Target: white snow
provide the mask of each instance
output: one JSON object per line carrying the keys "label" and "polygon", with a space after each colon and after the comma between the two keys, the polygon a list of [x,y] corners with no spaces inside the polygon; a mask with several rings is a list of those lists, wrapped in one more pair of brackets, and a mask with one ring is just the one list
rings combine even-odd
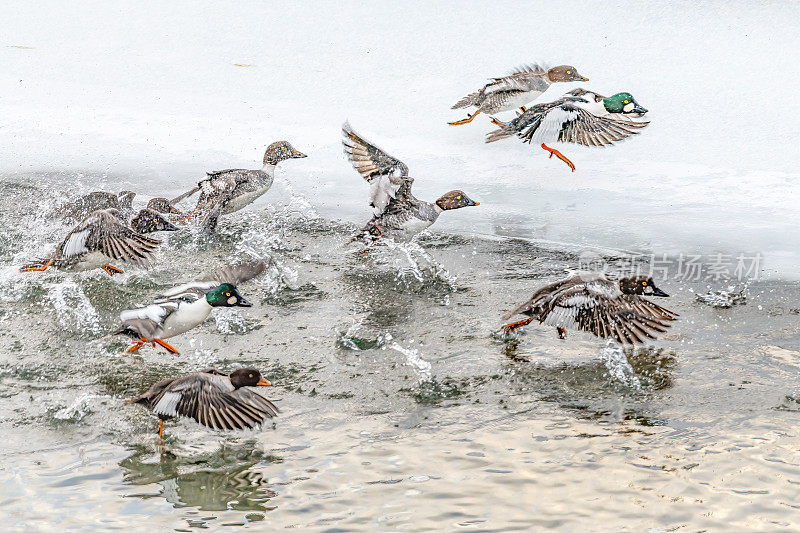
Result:
{"label": "white snow", "polygon": [[[144,196],[184,192],[211,169],[236,167],[259,168],[266,144],[284,138],[310,157],[280,164],[277,185],[256,206],[286,197],[285,179],[323,216],[362,222],[370,217],[369,189],[341,154],[340,125],[348,118],[356,131],[409,165],[417,196],[431,200],[457,187],[482,204],[440,216],[437,229],[514,236],[667,253],[765,253],[764,266],[787,276],[800,277],[798,165],[800,153],[797,88],[800,4],[751,2],[614,3],[606,2],[469,2],[273,3],[246,1],[235,3],[169,3],[43,2],[3,5],[0,49],[0,173],[53,169],[107,171],[111,190],[115,176],[133,177]],[[575,173],[539,148],[510,139],[486,145],[483,136],[494,127],[481,114],[468,126],[447,126],[465,113],[449,108],[459,98],[518,65],[537,61],[574,65],[590,82],[554,85],[541,99],[552,99],[579,85],[606,95],[628,90],[649,111],[650,126],[633,138],[608,148],[557,146],[578,165]]]}

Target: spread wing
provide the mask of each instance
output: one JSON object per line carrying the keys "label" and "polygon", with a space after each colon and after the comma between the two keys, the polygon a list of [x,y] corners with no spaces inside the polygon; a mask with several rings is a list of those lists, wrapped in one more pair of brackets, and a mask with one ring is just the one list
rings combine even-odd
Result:
{"label": "spread wing", "polygon": [[227,377],[218,374],[204,373],[196,373],[174,381],[154,400],[152,410],[158,415],[171,417],[182,416],[191,418],[201,424],[214,429],[242,429],[255,427],[278,414],[278,409],[272,402],[246,388],[234,389]]}
{"label": "spread wing", "polygon": [[602,338],[614,338],[617,342],[630,344],[643,343],[647,339],[655,339],[658,333],[664,333],[669,326],[668,322],[676,319],[677,315],[638,296],[632,295],[624,295],[613,297],[585,292],[577,292],[571,296],[560,299],[550,311],[540,316],[540,321],[552,325],[559,325],[592,333]]}
{"label": "spread wing", "polygon": [[115,209],[94,211],[82,222],[71,231],[57,250],[55,259],[68,260],[93,252],[100,252],[113,259],[117,259],[138,264],[143,266],[147,265],[160,241],[143,236],[125,225],[119,218],[119,212]]}
{"label": "spread wing", "polygon": [[198,281],[204,282],[213,281],[218,285],[222,283],[229,283],[237,286],[262,274],[267,269],[267,262],[260,260],[249,260],[223,267],[200,277]]}
{"label": "spread wing", "polygon": [[370,204],[374,209],[375,215],[382,214],[392,199],[396,198],[399,192],[404,188],[403,194],[408,194],[412,180],[408,175],[408,167],[402,162],[386,153],[376,146],[365,140],[353,131],[348,122],[342,126],[344,151],[346,156],[356,170],[371,185],[371,200]]}
{"label": "spread wing", "polygon": [[586,146],[604,146],[624,139],[632,135],[639,133],[638,130],[648,125],[648,121],[636,122],[626,118],[618,118],[610,116],[596,116],[571,102],[566,102],[559,105],[544,109],[534,117],[530,124],[520,131],[518,135],[526,142],[535,143],[559,141],[578,144]]}

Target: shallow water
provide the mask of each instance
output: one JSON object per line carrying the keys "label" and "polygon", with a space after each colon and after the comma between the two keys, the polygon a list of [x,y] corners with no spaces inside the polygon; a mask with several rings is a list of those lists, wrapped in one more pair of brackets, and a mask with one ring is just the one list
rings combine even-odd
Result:
{"label": "shallow water", "polygon": [[[624,350],[574,331],[562,342],[551,327],[531,326],[509,338],[498,333],[500,314],[528,297],[535,287],[582,265],[587,249],[504,237],[429,233],[412,245],[379,247],[366,256],[346,244],[356,225],[321,218],[301,196],[260,203],[224,219],[217,240],[200,248],[190,230],[168,235],[152,270],[130,268],[111,279],[104,272],[18,274],[16,266],[52,247],[70,229],[46,215],[59,202],[49,174],[5,177],[0,226],[0,360],[0,422],[5,440],[0,477],[0,514],[12,518],[4,530],[191,530],[235,525],[255,529],[422,531],[435,530],[515,531],[596,529],[621,531],[796,530],[800,527],[800,436],[795,428],[800,405],[799,285],[791,280],[765,279],[745,285],[745,301],[724,309],[697,300],[697,295],[719,290],[740,292],[728,282],[669,280],[658,285],[673,296],[659,302],[682,316],[662,339],[646,349]],[[268,428],[241,433],[216,433],[184,420],[167,423],[164,448],[157,446],[155,417],[123,401],[160,378],[213,366],[227,371],[245,364],[259,368],[275,386],[266,393],[283,411]],[[253,308],[216,311],[203,327],[171,340],[183,355],[173,356],[146,346],[137,356],[123,355],[124,338],[107,338],[121,311],[235,257],[274,258],[266,276],[239,287]],[[611,250],[591,250],[592,256],[618,267],[623,259]],[[114,191],[125,179],[111,177]]]}

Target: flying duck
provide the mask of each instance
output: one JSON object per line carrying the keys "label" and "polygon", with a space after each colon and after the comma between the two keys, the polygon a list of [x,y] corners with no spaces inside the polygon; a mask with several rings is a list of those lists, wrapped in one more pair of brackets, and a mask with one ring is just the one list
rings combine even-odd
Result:
{"label": "flying duck", "polygon": [[271,386],[270,382],[261,376],[260,371],[250,368],[242,368],[232,372],[229,376],[214,369],[210,369],[175,378],[167,378],[152,385],[148,391],[131,399],[126,403],[143,405],[159,417],[159,438],[163,437],[163,420],[179,416],[188,417],[205,426],[214,429],[241,429],[252,428],[263,423],[268,419],[277,416],[279,410],[271,401],[244,387]]}
{"label": "flying duck", "polygon": [[207,178],[199,182],[197,187],[172,200],[173,204],[201,190],[196,208],[184,219],[202,218],[203,233],[208,236],[214,233],[220,215],[226,215],[240,210],[253,202],[268,191],[273,183],[275,168],[283,160],[308,157],[294,148],[288,141],[280,141],[270,144],[265,153],[262,170],[228,169],[207,173]]}
{"label": "flying duck", "polygon": [[47,258],[20,268],[20,272],[43,271],[52,266],[61,270],[78,271],[100,268],[112,276],[123,271],[109,263],[120,260],[147,267],[157,246],[162,242],[145,236],[142,233],[161,231],[174,231],[178,229],[158,213],[145,209],[134,219],[135,229],[128,226],[116,208],[94,211],[73,229],[51,255]]}
{"label": "flying duck", "polygon": [[585,274],[571,277],[545,286],[536,291],[529,300],[504,315],[502,321],[522,313],[528,318],[502,326],[507,333],[530,323],[534,320],[556,326],[560,338],[566,338],[566,327],[592,333],[602,338],[612,338],[621,343],[643,343],[645,339],[655,339],[658,333],[664,333],[669,326],[668,322],[675,320],[679,315],[647,300],[643,296],[667,297],[668,295],[654,284],[652,277],[642,276],[625,277],[618,280],[611,280],[600,274]]}
{"label": "flying duck", "polygon": [[589,146],[605,146],[638,133],[638,130],[648,125],[650,121],[635,121],[631,118],[639,118],[649,111],[637,103],[630,93],[622,92],[607,98],[592,92],[579,88],[567,93],[561,98],[552,102],[534,105],[509,122],[503,122],[493,118],[493,123],[501,127],[487,135],[486,142],[488,143],[516,135],[528,143],[540,143],[542,148],[563,161],[574,171],[576,166],[556,149],[548,147],[545,143],[566,142]]}
{"label": "flying duck", "polygon": [[417,199],[411,192],[412,179],[408,174],[408,167],[402,162],[389,155],[354,132],[347,121],[343,126],[343,142],[345,154],[357,172],[371,185],[371,200],[370,204],[373,208],[373,217],[362,230],[363,234],[374,239],[387,237],[407,242],[418,233],[432,225],[443,211],[479,205],[458,189],[451,191],[432,203]]}
{"label": "flying duck", "polygon": [[129,336],[134,339],[134,343],[125,352],[137,352],[145,343],[158,344],[174,355],[180,353],[164,340],[184,333],[202,324],[215,307],[251,307],[250,303],[241,296],[235,286],[263,273],[266,267],[264,261],[250,261],[224,267],[195,281],[175,287],[157,297],[152,304],[145,307],[122,311],[120,315],[121,327],[113,333]]}
{"label": "flying duck", "polygon": [[567,65],[558,66],[547,70],[537,65],[527,65],[517,69],[507,76],[495,78],[478,91],[467,95],[451,107],[455,109],[474,106],[478,109],[471,115],[464,119],[449,123],[453,125],[459,125],[471,122],[479,113],[494,114],[500,112],[512,110],[518,107],[524,112],[525,105],[537,98],[546,91],[553,82],[589,81],[580,75],[575,68]]}

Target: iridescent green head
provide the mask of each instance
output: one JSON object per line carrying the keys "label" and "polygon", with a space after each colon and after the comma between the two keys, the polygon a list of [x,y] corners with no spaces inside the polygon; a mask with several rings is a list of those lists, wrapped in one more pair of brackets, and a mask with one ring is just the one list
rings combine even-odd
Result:
{"label": "iridescent green head", "polygon": [[235,306],[248,307],[252,305],[248,302],[240,295],[235,286],[229,283],[224,283],[207,292],[206,297],[207,302],[213,307],[231,307]]}
{"label": "iridescent green head", "polygon": [[641,116],[649,111],[638,104],[630,93],[622,92],[614,95],[603,100],[604,106],[609,113],[619,113],[631,115]]}

